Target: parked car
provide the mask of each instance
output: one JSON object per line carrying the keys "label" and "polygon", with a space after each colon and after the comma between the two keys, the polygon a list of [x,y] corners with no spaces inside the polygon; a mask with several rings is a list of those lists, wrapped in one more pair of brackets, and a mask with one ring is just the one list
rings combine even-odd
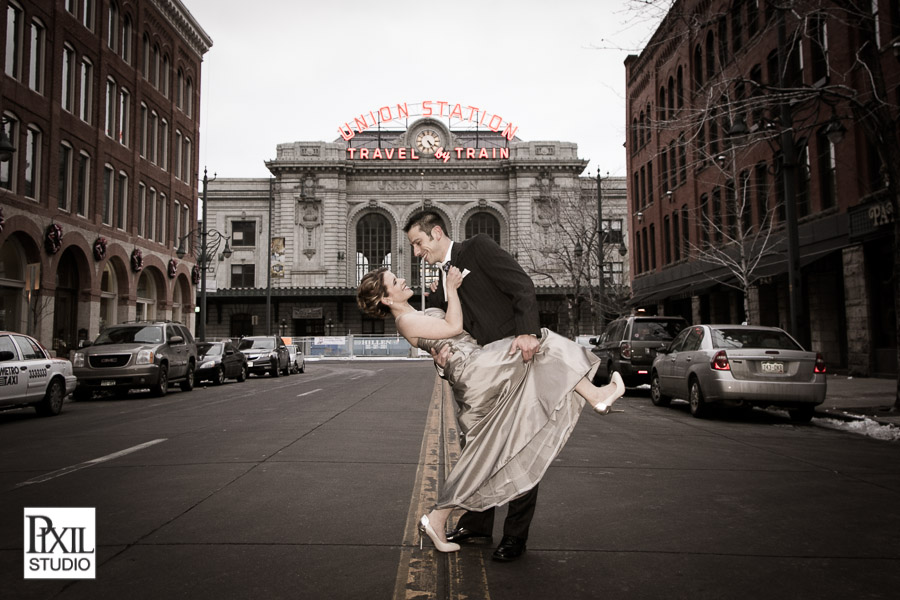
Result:
{"label": "parked car", "polygon": [[288,344],[287,346],[289,353],[291,369],[291,373],[305,373],[305,358],[303,353],[299,346],[292,344]]}
{"label": "parked car", "polygon": [[77,384],[72,365],[67,359],[55,358],[36,340],[30,336],[14,332],[0,331],[0,408],[4,409],[32,405],[38,414],[44,416],[54,416],[61,412],[65,397],[74,391]]}
{"label": "parked car", "polygon": [[211,381],[215,385],[221,384],[228,378],[233,378],[240,382],[246,381],[249,371],[247,356],[239,351],[231,341],[218,341],[216,342],[204,342],[198,343],[198,367],[195,374],[195,385],[205,380]]}
{"label": "parked car", "polygon": [[197,346],[191,332],[180,323],[161,321],[142,321],[112,325],[105,328],[93,342],[73,354],[73,364],[78,383],[73,396],[76,400],[89,399],[96,391],[109,391],[116,395],[124,394],[131,390],[147,388],[156,396],[164,396],[172,382],[179,382],[183,391],[193,390],[197,360]]}
{"label": "parked car", "polygon": [[290,375],[291,369],[289,351],[287,347],[279,336],[248,336],[240,339],[238,349],[247,356],[249,372],[259,375],[268,373],[275,377],[282,375]]}
{"label": "parked car", "polygon": [[613,372],[619,372],[626,386],[633,387],[650,383],[650,368],[659,349],[672,341],[680,331],[688,325],[685,319],[680,317],[631,315],[617,319],[609,323],[601,336],[592,342],[596,345],[592,350],[601,360],[594,379],[594,384],[601,385],[607,383]]}
{"label": "parked car", "polygon": [[658,354],[652,365],[651,378],[651,400],[657,406],[667,406],[673,398],[689,399],[691,413],[696,417],[704,416],[713,402],[736,406],[773,406],[787,409],[792,419],[799,422],[808,422],[813,415],[814,407],[824,401],[826,394],[826,367],[821,354],[806,350],[786,332],[775,327],[732,325],[695,325],[681,332],[666,349]]}

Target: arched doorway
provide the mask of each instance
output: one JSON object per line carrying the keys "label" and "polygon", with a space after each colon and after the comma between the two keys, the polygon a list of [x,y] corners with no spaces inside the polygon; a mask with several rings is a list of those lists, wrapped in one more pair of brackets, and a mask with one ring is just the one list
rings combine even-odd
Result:
{"label": "arched doorway", "polygon": [[54,303],[52,350],[56,350],[57,356],[64,358],[68,357],[70,349],[76,348],[77,314],[77,301],[78,287],[80,279],[78,265],[71,248],[64,251],[57,266],[56,275],[56,287]]}
{"label": "arched doorway", "polygon": [[106,263],[101,279],[100,319],[99,326],[101,331],[106,327],[118,322],[118,280],[115,268],[111,261]]}
{"label": "arched doorway", "polygon": [[157,295],[156,286],[154,280],[145,268],[140,275],[136,292],[136,320],[152,320],[156,318],[156,301]]}
{"label": "arched doorway", "polygon": [[27,314],[25,300],[26,296],[25,291],[27,286],[25,253],[20,243],[12,236],[0,248],[0,330],[7,330],[27,333]]}

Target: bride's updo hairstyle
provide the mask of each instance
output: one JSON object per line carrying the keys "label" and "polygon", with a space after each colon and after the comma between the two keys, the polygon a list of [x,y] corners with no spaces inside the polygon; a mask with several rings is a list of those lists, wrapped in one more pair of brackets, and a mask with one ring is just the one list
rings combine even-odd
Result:
{"label": "bride's updo hairstyle", "polygon": [[357,291],[357,303],[361,311],[370,316],[384,319],[391,314],[389,308],[381,302],[387,293],[387,289],[384,283],[383,274],[388,270],[387,267],[382,267],[368,273],[362,278]]}

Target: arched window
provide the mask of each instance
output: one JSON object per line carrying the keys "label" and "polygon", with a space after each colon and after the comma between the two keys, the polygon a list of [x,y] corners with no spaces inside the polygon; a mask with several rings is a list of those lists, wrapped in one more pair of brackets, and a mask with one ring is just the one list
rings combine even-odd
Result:
{"label": "arched window", "polygon": [[661,87],[659,92],[658,115],[658,120],[661,122],[666,120],[666,108],[667,104],[666,99],[666,91],[665,87]]}
{"label": "arched window", "polygon": [[646,111],[644,115],[645,123],[644,121],[646,135],[645,140],[646,143],[650,143],[651,139],[651,105],[648,103]]}
{"label": "arched window", "polygon": [[369,213],[362,217],[357,225],[356,230],[357,284],[366,273],[382,266],[391,267],[391,224],[384,215],[377,213]]}
{"label": "arched window", "polygon": [[184,101],[185,105],[184,111],[189,117],[193,117],[193,90],[192,79],[188,77],[185,83],[185,97]]}
{"label": "arched window", "polygon": [[131,18],[126,15],[123,19],[122,26],[121,45],[120,54],[123,60],[127,63],[131,63],[132,28]]}
{"label": "arched window", "polygon": [[173,292],[172,315],[171,320],[177,322],[183,322],[183,291],[181,285],[176,285]]}
{"label": "arched window", "polygon": [[694,91],[697,91],[702,86],[703,76],[703,62],[701,46],[699,44],[695,47],[693,65],[693,77]]}
{"label": "arched window", "polygon": [[116,272],[112,262],[108,262],[102,274],[101,281],[100,318],[100,330],[110,325],[117,323],[118,297],[118,289]]}
{"label": "arched window", "polygon": [[479,212],[472,215],[465,224],[465,238],[468,239],[478,234],[483,233],[489,236],[499,245],[501,244],[500,224],[497,218],[492,214],[485,212]]}
{"label": "arched window", "polygon": [[118,5],[114,2],[111,2],[108,10],[108,20],[107,37],[108,47],[115,52],[118,52],[118,47],[119,13]]}
{"label": "arched window", "polygon": [[709,80],[715,75],[715,49],[713,32],[709,31],[707,35],[706,42],[706,79]]}
{"label": "arched window", "polygon": [[683,108],[684,96],[684,92],[683,69],[680,65],[677,70],[676,84],[676,88],[677,108],[679,109]]}
{"label": "arched window", "polygon": [[152,277],[151,278],[145,269],[142,272],[138,281],[136,304],[136,320],[151,320],[156,318],[156,302],[157,292]]}
{"label": "arched window", "polygon": [[674,118],[675,98],[675,87],[674,78],[670,76],[668,80],[668,103],[667,107],[670,119]]}
{"label": "arched window", "polygon": [[644,114],[645,113],[641,112],[640,117],[640,122],[638,125],[638,139],[639,147],[642,147],[644,144],[644,131],[643,127],[644,121]]}

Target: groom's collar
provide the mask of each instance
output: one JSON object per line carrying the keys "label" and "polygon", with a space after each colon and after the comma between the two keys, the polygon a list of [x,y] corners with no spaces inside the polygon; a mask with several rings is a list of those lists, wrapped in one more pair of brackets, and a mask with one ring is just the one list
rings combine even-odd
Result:
{"label": "groom's collar", "polygon": [[454,243],[451,239],[450,245],[449,245],[445,256],[442,262],[442,264],[447,262],[451,260],[452,252],[452,250]]}

